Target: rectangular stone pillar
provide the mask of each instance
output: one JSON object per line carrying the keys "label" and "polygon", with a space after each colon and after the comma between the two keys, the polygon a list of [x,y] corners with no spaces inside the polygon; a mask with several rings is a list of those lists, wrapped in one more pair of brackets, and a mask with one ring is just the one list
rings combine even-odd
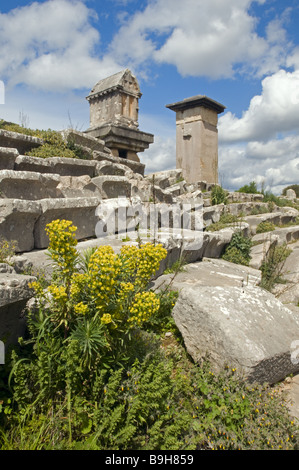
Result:
{"label": "rectangular stone pillar", "polygon": [[193,183],[199,181],[205,181],[209,183],[218,183],[218,131],[217,127],[218,121],[218,114],[224,111],[225,107],[219,103],[204,96],[196,96],[173,104],[167,105],[166,107],[176,112],[176,168],[183,170],[183,176],[188,183]]}

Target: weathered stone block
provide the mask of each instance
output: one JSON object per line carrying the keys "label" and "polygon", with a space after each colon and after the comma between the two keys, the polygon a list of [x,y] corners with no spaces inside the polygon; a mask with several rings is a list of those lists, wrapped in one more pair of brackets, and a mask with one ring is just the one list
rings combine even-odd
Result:
{"label": "weathered stone block", "polygon": [[15,170],[20,171],[34,171],[42,173],[51,173],[58,174],[62,176],[80,176],[87,175],[91,177],[91,178],[95,176],[96,166],[96,162],[92,161],[69,158],[57,157],[49,158],[45,159],[34,157],[20,155],[16,160],[15,165]]}
{"label": "weathered stone block", "polygon": [[214,223],[218,222],[225,209],[225,208],[224,204],[221,204],[212,206],[204,207],[203,210],[203,218],[204,224],[206,227]]}
{"label": "weathered stone block", "polygon": [[96,197],[101,198],[101,193],[98,187],[93,183],[91,178],[87,175],[83,176],[76,176],[78,177],[70,176],[60,176],[60,182],[57,188],[62,194],[64,198],[87,197]]}
{"label": "weathered stone block", "polygon": [[241,287],[233,286],[203,286],[198,284],[189,286],[185,284],[180,290],[178,299],[173,311],[173,317],[183,337],[188,352],[196,362],[201,360],[207,354],[214,370],[218,370],[226,365],[237,368],[238,372],[245,374],[250,381],[275,383],[283,379],[289,374],[298,372],[299,366],[291,358],[291,343],[298,340],[299,318],[270,293],[259,288],[247,285]]}
{"label": "weathered stone block", "polygon": [[97,176],[105,175],[118,176],[125,176],[127,171],[131,171],[133,175],[133,172],[126,166],[121,164],[115,163],[105,160],[102,161],[97,163]]}
{"label": "weathered stone block", "polygon": [[[74,144],[81,147],[89,149],[91,152],[95,151],[99,151],[103,152],[105,148],[105,143],[102,139],[98,139],[89,134],[85,133],[72,129],[68,129],[61,132],[63,139],[68,143]],[[111,153],[111,151],[108,152]]]}
{"label": "weathered stone block", "polygon": [[61,196],[57,187],[60,181],[59,175],[51,174],[43,174],[35,172],[20,171],[4,170],[0,170],[0,193],[2,197],[7,198],[30,200],[37,200],[45,198],[56,198]]}
{"label": "weathered stone block", "polygon": [[281,225],[289,223],[294,222],[299,212],[293,209],[288,209],[290,210],[270,213],[266,214],[258,215],[246,216],[244,220],[248,223],[250,227],[251,235],[255,235],[257,227],[261,222],[270,222],[276,225]]}
{"label": "weathered stone block", "polygon": [[14,169],[15,161],[19,154],[18,150],[13,148],[0,147],[0,170],[5,169],[12,170]]}
{"label": "weathered stone block", "polygon": [[28,285],[36,279],[31,276],[27,276],[18,274],[9,266],[6,270],[6,272],[0,272],[0,339],[5,343],[5,348],[12,344],[16,344],[19,337],[24,335],[26,328],[26,324],[24,312],[27,300],[32,297],[33,292]]}
{"label": "weathered stone block", "polygon": [[0,147],[7,147],[17,149],[20,154],[24,154],[25,152],[29,151],[33,148],[39,147],[43,144],[43,140],[39,138],[19,133],[15,132],[8,131],[0,128]]}
{"label": "weathered stone block", "polygon": [[85,238],[95,237],[96,218],[95,213],[100,200],[99,198],[94,197],[92,198],[43,199],[45,200],[40,201],[41,213],[35,225],[34,234],[34,244],[35,248],[39,249],[48,247],[49,240],[45,230],[47,224],[56,219],[64,219],[72,221],[75,226],[77,226],[76,237],[79,241]]}
{"label": "weathered stone block", "polygon": [[148,181],[155,185],[159,185],[161,189],[165,189],[172,185],[176,184],[177,182],[182,180],[182,170],[180,169],[174,169],[172,170],[168,170],[154,173],[150,174],[145,177]]}
{"label": "weathered stone block", "polygon": [[106,154],[102,152],[95,151],[94,153],[93,151],[93,157],[95,161],[101,161],[106,160],[115,163],[127,166],[135,173],[141,174],[142,176],[144,175],[145,165],[139,162],[123,158],[117,157],[110,155]]}
{"label": "weathered stone block", "polygon": [[100,190],[102,197],[107,199],[121,197],[131,197],[131,185],[127,178],[123,176],[112,176],[108,175],[106,176],[99,176],[92,179],[92,183],[97,186]]}
{"label": "weathered stone block", "polygon": [[34,201],[28,201],[16,199],[0,199],[0,237],[9,240],[15,240],[17,244],[16,252],[31,251],[34,247],[34,237],[33,235],[35,223],[41,213],[41,208],[39,203]]}

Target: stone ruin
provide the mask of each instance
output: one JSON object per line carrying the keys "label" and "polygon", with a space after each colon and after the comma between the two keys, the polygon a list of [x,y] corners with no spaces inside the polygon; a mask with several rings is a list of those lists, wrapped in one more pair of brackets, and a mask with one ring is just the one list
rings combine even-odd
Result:
{"label": "stone ruin", "polygon": [[[0,264],[0,338],[7,346],[16,342],[26,331],[26,304],[33,294],[28,285],[39,272],[49,277],[53,268],[47,256],[48,240],[44,228],[54,219],[69,219],[77,226],[78,251],[83,251],[89,247],[110,244],[117,253],[123,244],[156,241],[163,243],[168,253],[153,281],[157,287],[169,278],[162,275],[166,267],[183,258],[187,265],[186,272],[178,274],[174,286],[181,292],[174,313],[175,320],[184,338],[187,349],[195,361],[199,360],[206,350],[210,350],[217,366],[227,360],[239,367],[253,380],[274,382],[299,370],[299,366],[290,360],[290,344],[299,337],[298,288],[292,291],[292,300],[284,298],[284,303],[259,288],[261,274],[260,267],[268,247],[274,244],[292,243],[294,258],[298,262],[296,249],[299,238],[299,225],[277,229],[270,235],[255,233],[260,221],[271,221],[277,225],[296,221],[298,210],[275,207],[269,212],[261,194],[245,194],[228,192],[228,204],[211,205],[211,191],[217,182],[216,175],[217,161],[214,149],[205,174],[203,162],[198,165],[207,179],[189,180],[188,173],[179,168],[146,175],[144,166],[136,156],[153,140],[151,135],[138,131],[137,109],[140,92],[136,80],[126,71],[98,83],[89,96],[91,108],[91,126],[86,132],[67,130],[62,133],[65,138],[88,150],[91,159],[51,158],[44,159],[23,155],[29,149],[43,144],[40,139],[0,129],[0,237],[17,242],[17,248],[12,267],[5,263]],[[216,116],[223,106],[215,103],[215,109],[205,108],[214,106],[209,99],[196,97],[191,103],[197,106],[189,111],[177,103],[168,107],[178,113],[179,138],[187,144],[199,137],[193,134],[193,114],[197,116],[194,125],[208,129],[211,150],[216,144]],[[237,230],[257,241],[252,250],[252,260],[249,267],[235,265],[221,259],[222,253]],[[112,237],[106,231],[106,236],[98,237],[97,227],[108,228],[110,212],[130,214],[130,231],[123,233],[118,225]],[[221,214],[243,215],[239,222],[214,231],[206,230],[210,225],[219,221]],[[183,233],[174,224],[174,208],[185,208],[191,224]],[[159,215],[154,230],[140,231],[140,209],[149,221],[153,210]],[[241,304],[239,298],[248,306],[242,320],[237,311]],[[164,210],[172,215],[168,228],[162,224]],[[108,116],[111,106],[118,109],[117,115]],[[196,326],[196,312],[200,313],[200,328]],[[97,109],[96,102],[102,106],[106,99],[105,110]],[[268,331],[271,336],[266,338],[263,332]],[[127,130],[126,141],[121,134]],[[252,215],[253,208],[261,214]],[[204,318],[211,319],[205,323]]]}
{"label": "stone ruin", "polygon": [[113,156],[118,157],[125,158],[139,162],[140,160],[137,154],[147,149],[154,140],[154,135],[140,131],[138,127],[138,122],[139,100],[142,95],[137,80],[128,69],[126,69],[112,76],[99,81],[93,88],[87,98],[90,105],[90,127],[86,133],[100,139],[105,140],[106,144],[111,150]]}

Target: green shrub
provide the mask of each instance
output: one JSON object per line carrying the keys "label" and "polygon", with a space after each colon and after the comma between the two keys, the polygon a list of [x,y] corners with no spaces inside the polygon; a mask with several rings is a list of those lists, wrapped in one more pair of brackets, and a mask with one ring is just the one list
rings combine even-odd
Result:
{"label": "green shrub", "polygon": [[260,192],[257,190],[257,186],[256,182],[253,181],[248,184],[250,185],[245,185],[236,191],[237,192],[243,193],[256,194]]}
{"label": "green shrub", "polygon": [[44,144],[38,147],[26,152],[26,155],[42,158],[62,157],[67,158],[71,158],[90,159],[91,155],[80,147],[71,142],[67,143],[64,141],[60,132],[49,129],[45,130],[32,129],[24,127],[14,123],[7,122],[3,120],[0,120],[0,129],[4,129],[9,131],[16,132],[40,138],[44,141]]}
{"label": "green shrub", "polygon": [[237,232],[233,234],[230,244],[226,248],[224,253],[222,256],[223,259],[237,264],[248,265],[251,259],[250,254],[250,250],[252,246],[252,242],[251,239],[243,236],[242,232]]}
{"label": "green shrub", "polygon": [[283,271],[285,262],[287,258],[290,254],[292,250],[285,245],[280,246],[272,245],[267,254],[264,261],[261,266],[262,277],[260,285],[263,288],[271,292],[276,284],[279,283],[284,282],[283,277]]}
{"label": "green shrub", "polygon": [[211,199],[212,205],[225,204],[227,204],[227,191],[226,191],[220,186],[217,185],[213,187],[211,193]]}
{"label": "green shrub", "polygon": [[221,230],[232,224],[240,223],[241,218],[228,212],[221,215],[219,221],[214,223],[210,225],[206,228],[206,231],[210,231],[212,232]]}
{"label": "green shrub", "polygon": [[274,223],[273,223],[269,221],[264,221],[259,224],[258,225],[256,229],[256,233],[258,234],[260,233],[264,233],[275,230],[276,227],[275,227]]}

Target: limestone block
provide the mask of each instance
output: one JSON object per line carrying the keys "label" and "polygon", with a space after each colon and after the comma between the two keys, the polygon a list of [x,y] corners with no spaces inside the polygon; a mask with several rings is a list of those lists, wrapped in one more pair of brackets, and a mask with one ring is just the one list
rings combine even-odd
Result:
{"label": "limestone block", "polygon": [[278,236],[272,234],[266,233],[264,234],[259,234],[260,235],[259,239],[257,234],[252,240],[255,241],[262,241],[258,244],[251,247],[250,253],[251,259],[249,265],[254,268],[259,269],[265,259],[268,252],[271,247],[278,243]]}
{"label": "limestone block", "polygon": [[169,193],[170,194],[175,197],[183,194],[187,191],[187,187],[186,182],[182,181],[165,188],[165,192]]}
{"label": "limestone block", "polygon": [[233,203],[238,202],[243,202],[241,203],[250,202],[262,202],[264,198],[264,194],[252,194],[236,192],[229,192],[227,197],[228,201]]}
{"label": "limestone block", "polygon": [[234,232],[232,229],[228,230],[229,229],[217,232],[204,232],[204,238],[205,242],[204,247],[203,256],[209,258],[220,258],[226,246],[230,243],[232,236]]}
{"label": "limestone block", "polygon": [[286,192],[286,197],[291,200],[295,200],[297,198],[296,193],[293,189],[288,189]]}
{"label": "limestone block", "polygon": [[288,210],[258,215],[246,216],[244,220],[249,224],[252,235],[255,235],[257,227],[261,222],[271,222],[275,225],[282,225],[287,223],[294,222],[297,216],[298,212],[296,210],[289,208],[291,210]]}
{"label": "limestone block", "polygon": [[105,142],[102,140],[94,137],[89,134],[72,129],[62,130],[61,134],[65,142],[74,144],[83,148],[88,148],[91,152],[95,151],[99,151],[103,152],[105,148]]}
{"label": "limestone block", "polygon": [[225,208],[224,204],[220,204],[218,205],[211,206],[205,207],[203,209],[203,218],[204,224],[206,227],[210,225],[219,221],[221,216],[225,209]]}
{"label": "limestone block", "polygon": [[[244,214],[249,216],[254,209],[258,210],[262,210],[266,213],[269,212],[267,203],[258,202],[252,203],[254,202],[234,202],[236,203],[231,203],[226,205],[226,208],[228,212],[234,215]],[[276,211],[274,207],[274,212],[277,212]],[[275,208],[277,209],[279,212],[279,208]]]}
{"label": "limestone block", "polygon": [[285,261],[283,266],[282,273],[283,278],[286,282],[286,284],[277,284],[274,291],[275,295],[284,303],[289,307],[289,304],[294,304],[292,305],[297,306],[299,301],[299,246],[298,242],[289,246],[293,248],[291,253]]}
{"label": "limestone block", "polygon": [[16,252],[31,251],[34,247],[34,237],[33,235],[35,223],[40,215],[41,213],[41,208],[39,203],[34,201],[28,201],[17,199],[0,199],[0,236],[10,241],[15,240],[17,244]]}
{"label": "limestone block", "polygon": [[60,176],[60,182],[57,188],[62,194],[64,198],[87,197],[96,197],[101,198],[101,193],[98,187],[93,183],[91,178],[87,175],[83,176]]}
{"label": "limestone block", "polygon": [[7,147],[17,149],[20,154],[22,154],[32,149],[40,146],[43,144],[43,140],[39,138],[19,133],[15,132],[8,131],[0,128],[0,147]]}
{"label": "limestone block", "polygon": [[119,176],[125,176],[128,171],[133,175],[133,172],[125,165],[120,164],[111,162],[106,160],[97,163],[97,174],[96,176],[106,175]]}
{"label": "limestone block", "polygon": [[0,170],[0,193],[2,197],[7,198],[29,200],[37,200],[45,198],[55,198],[61,195],[57,187],[60,181],[59,175],[51,174],[43,174],[35,172],[6,170]]}
{"label": "limestone block", "polygon": [[10,269],[7,273],[0,273],[0,339],[4,342],[6,349],[8,345],[16,344],[19,337],[24,335],[26,328],[26,324],[24,312],[27,300],[32,297],[33,293],[29,286],[30,282],[32,282],[37,278],[30,276],[21,275]]}
{"label": "limestone block", "polygon": [[15,166],[15,170],[20,171],[34,171],[42,173],[51,173],[58,174],[62,176],[78,176],[87,175],[91,177],[95,176],[96,162],[87,160],[83,160],[71,158],[57,157],[43,159],[41,158],[21,155],[16,159]]}
{"label": "limestone block", "polygon": [[207,354],[214,370],[218,370],[226,365],[237,368],[238,372],[244,374],[250,381],[275,383],[292,373],[298,372],[299,364],[295,364],[291,357],[291,346],[293,341],[298,341],[299,317],[292,312],[270,293],[254,286],[248,285],[240,286],[218,285],[214,286],[196,284],[190,285],[185,284],[179,291],[179,296],[173,311],[173,317],[183,337],[188,352],[196,363]]}
{"label": "limestone block", "polygon": [[173,201],[172,195],[168,193],[160,187],[156,185],[153,186],[150,182],[145,179],[138,179],[132,178],[130,180],[131,188],[131,192],[133,197],[138,197],[144,202],[151,202],[171,204]]}
{"label": "limestone block", "polygon": [[96,161],[101,161],[106,160],[115,163],[127,166],[128,167],[135,173],[141,174],[142,176],[144,175],[145,165],[139,162],[123,158],[113,156],[102,152],[94,151],[93,154],[93,159]]}
{"label": "limestone block", "polygon": [[145,178],[153,184],[156,185],[160,186],[161,189],[165,189],[174,184],[175,184],[182,179],[182,170],[180,169],[175,169],[171,170],[168,170],[157,172],[148,175],[147,174]]}
{"label": "limestone block", "polygon": [[14,169],[15,161],[19,154],[18,150],[13,148],[0,147],[0,170],[5,169],[12,170]]}
{"label": "limestone block", "polygon": [[278,237],[278,245],[282,245],[286,243],[292,243],[299,239],[299,225],[295,225],[297,226],[293,226],[282,228],[278,228],[273,231],[272,234]]}
{"label": "limestone block", "polygon": [[131,197],[131,185],[127,178],[123,176],[114,176],[106,175],[104,176],[98,176],[92,179],[92,183],[98,187],[101,193],[102,197],[108,199],[112,198],[125,197]]}
{"label": "limestone block", "polygon": [[97,207],[100,202],[100,199],[96,197],[90,198],[45,199],[40,201],[41,214],[35,225],[34,234],[34,244],[35,248],[40,249],[48,247],[48,237],[45,231],[46,225],[52,221],[58,219],[64,219],[72,221],[75,226],[77,227],[76,236],[78,240],[95,236],[96,217],[95,215]]}

